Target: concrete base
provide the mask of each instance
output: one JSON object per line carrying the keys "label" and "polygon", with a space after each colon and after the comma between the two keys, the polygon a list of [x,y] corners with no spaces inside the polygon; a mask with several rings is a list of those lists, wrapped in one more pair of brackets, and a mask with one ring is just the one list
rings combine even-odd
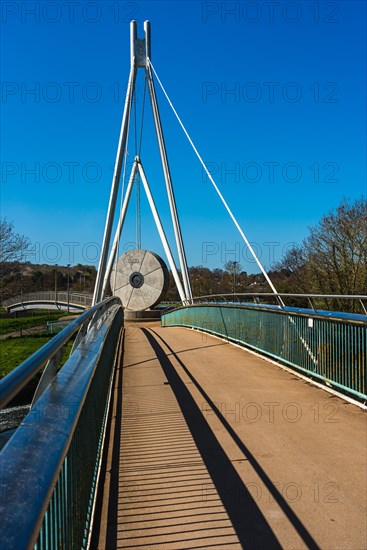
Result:
{"label": "concrete base", "polygon": [[126,321],[142,321],[142,320],[146,321],[153,320],[155,321],[160,319],[163,310],[156,309],[152,310],[134,311],[129,310],[125,309],[124,313],[124,317]]}

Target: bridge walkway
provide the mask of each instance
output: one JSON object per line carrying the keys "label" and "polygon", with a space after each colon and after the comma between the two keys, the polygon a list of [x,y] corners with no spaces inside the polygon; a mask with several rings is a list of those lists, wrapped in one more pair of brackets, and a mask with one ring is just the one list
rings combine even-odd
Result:
{"label": "bridge walkway", "polygon": [[366,417],[364,411],[245,350],[205,334],[182,328],[161,328],[156,322],[143,325],[131,324],[126,327],[124,352],[115,383],[109,446],[104,475],[104,486],[97,509],[93,548],[139,548],[190,549],[203,548],[296,549],[311,548],[361,550],[367,547],[366,496]]}

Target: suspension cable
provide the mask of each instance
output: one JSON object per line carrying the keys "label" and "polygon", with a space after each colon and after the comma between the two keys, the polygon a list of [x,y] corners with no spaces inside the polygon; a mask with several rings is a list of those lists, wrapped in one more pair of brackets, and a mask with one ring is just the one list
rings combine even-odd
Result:
{"label": "suspension cable", "polygon": [[[136,241],[135,245],[136,249],[141,250],[141,224],[140,201],[140,177],[138,173],[135,180],[136,204],[135,208],[136,210]],[[138,137],[137,114],[137,110],[136,105],[137,101],[136,92],[135,88],[133,97],[134,105],[134,128],[135,152],[135,156],[139,155],[138,150]]]}
{"label": "suspension cable", "polygon": [[145,73],[144,86],[144,91],[142,107],[141,127],[140,128],[140,136],[138,154],[139,158],[141,155],[142,140],[143,134],[143,130],[144,122],[146,97],[147,85],[147,78]]}
{"label": "suspension cable", "polygon": [[188,140],[214,188],[232,220],[259,267],[271,288],[274,294],[276,294],[278,299],[283,307],[284,303],[277,291],[265,269],[262,265],[250,243],[244,233],[225,199],[214,180],[192,140],[179,116],[170,99],[149,58],[148,62],[153,71],[156,78],[165,96],[177,119]]}
{"label": "suspension cable", "polygon": [[[121,215],[122,207],[123,203],[125,186],[126,176],[127,161],[129,144],[130,117],[129,117],[128,121],[127,130],[127,141],[125,149],[124,158],[123,168],[122,183],[121,189],[120,206],[120,217]],[[114,261],[115,269],[113,287],[112,292],[115,296],[116,285],[117,271],[117,262],[119,257],[120,247],[120,234],[118,235],[117,246],[115,252],[115,256]],[[135,95],[135,89],[134,92]]]}
{"label": "suspension cable", "polygon": [[[141,152],[143,133],[144,120],[145,108],[145,103],[147,84],[147,80],[145,75],[144,84],[144,89],[141,120],[140,127],[139,146],[138,143],[138,139],[137,135],[138,129],[137,123],[136,94],[136,89],[134,92],[134,119],[135,141],[135,156],[141,156]],[[135,182],[136,188],[136,247],[139,251],[141,248],[141,204],[140,181],[140,175],[141,174],[137,173]]]}

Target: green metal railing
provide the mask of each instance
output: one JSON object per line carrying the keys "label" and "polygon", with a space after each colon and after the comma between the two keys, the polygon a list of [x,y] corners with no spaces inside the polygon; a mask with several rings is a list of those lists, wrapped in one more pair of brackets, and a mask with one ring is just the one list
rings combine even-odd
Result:
{"label": "green metal railing", "polygon": [[247,346],[295,368],[306,374],[362,400],[367,400],[366,374],[367,328],[367,316],[332,312],[318,312],[284,307],[253,305],[208,304],[187,306],[170,311],[162,316],[162,326],[183,326],[197,328]]}
{"label": "green metal railing", "polygon": [[[123,311],[119,300],[112,299],[104,305],[105,311],[96,319],[95,314],[88,312],[82,333],[71,356],[41,395],[31,410],[0,453],[0,514],[2,526],[0,533],[0,547],[8,550],[64,548],[76,549],[88,547],[91,528],[108,411],[117,350],[122,333]],[[69,326],[54,338],[56,342],[63,339],[63,331],[71,331]]]}

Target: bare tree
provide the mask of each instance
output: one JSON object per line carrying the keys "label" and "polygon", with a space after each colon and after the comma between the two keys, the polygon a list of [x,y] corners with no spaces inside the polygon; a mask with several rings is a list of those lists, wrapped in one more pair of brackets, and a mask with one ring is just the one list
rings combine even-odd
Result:
{"label": "bare tree", "polygon": [[231,274],[233,279],[233,283],[232,287],[233,293],[235,293],[237,288],[238,277],[241,272],[242,268],[240,263],[237,261],[228,261],[224,266],[225,270]]}
{"label": "bare tree", "polygon": [[[297,246],[288,251],[284,258],[275,267],[275,280],[278,288],[287,292],[296,292],[351,295],[367,293],[367,201],[363,198],[357,200],[352,204],[346,199],[334,210],[323,216],[318,224],[313,227],[309,228],[309,235],[304,241],[301,246]],[[355,302],[348,303],[344,300],[337,300],[332,303],[323,304],[338,309],[346,309],[353,311]]]}
{"label": "bare tree", "polygon": [[25,261],[25,255],[30,245],[30,242],[28,238],[14,232],[14,224],[4,218],[0,220],[0,263],[9,262],[16,262]]}
{"label": "bare tree", "polygon": [[296,245],[289,249],[288,249],[282,260],[275,265],[270,275],[278,290],[283,292],[304,293],[311,292],[307,270],[307,260],[304,246]]}
{"label": "bare tree", "polygon": [[349,200],[345,200],[337,207],[336,211],[331,211],[321,219],[317,225],[311,228],[309,237],[305,240],[304,245],[307,261],[307,268],[311,285],[315,292],[342,294],[365,294],[367,290],[367,201],[363,197],[350,204]]}

